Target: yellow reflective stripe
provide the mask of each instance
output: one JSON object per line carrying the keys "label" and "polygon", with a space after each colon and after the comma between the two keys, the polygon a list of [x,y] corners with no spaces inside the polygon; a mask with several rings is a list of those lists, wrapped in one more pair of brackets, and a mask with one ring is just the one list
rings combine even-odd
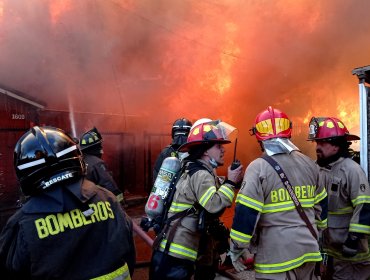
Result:
{"label": "yellow reflective stripe", "polygon": [[307,253],[298,258],[288,261],[280,263],[270,264],[260,264],[256,263],[254,264],[255,270],[256,272],[263,273],[279,273],[294,269],[300,266],[306,262],[317,262],[322,260],[322,258],[320,252],[315,252],[311,253]]}
{"label": "yellow reflective stripe", "polygon": [[325,219],[321,221],[317,220],[315,220],[316,224],[318,228],[323,229],[327,228],[327,219]]}
{"label": "yellow reflective stripe", "polygon": [[355,206],[359,204],[366,203],[370,203],[370,196],[364,195],[360,196],[359,196],[352,200],[353,207],[354,206]]}
{"label": "yellow reflective stripe", "polygon": [[[295,206],[292,200],[288,200],[290,201],[286,201],[278,203],[274,203],[266,204],[263,206],[262,213],[271,213],[287,211],[295,209]],[[301,199],[299,200],[303,208],[310,208],[314,206],[313,199],[311,198],[309,199]]]}
{"label": "yellow reflective stripe", "polygon": [[116,197],[118,202],[122,202],[124,199],[122,192],[120,195],[119,193]]}
{"label": "yellow reflective stripe", "polygon": [[368,260],[370,257],[370,252],[368,251],[359,253],[354,256],[349,258],[343,257],[342,252],[337,252],[333,250],[326,248],[324,248],[324,251],[329,255],[341,260],[345,260],[353,262],[358,261]]}
{"label": "yellow reflective stripe", "polygon": [[239,231],[234,230],[236,229],[231,229],[230,234],[230,238],[237,241],[244,243],[249,243],[252,236],[241,232]]}
{"label": "yellow reflective stripe", "polygon": [[188,209],[192,207],[192,204],[183,203],[179,203],[173,202],[171,205],[171,206],[169,210],[171,212],[180,212]]}
{"label": "yellow reflective stripe", "polygon": [[349,230],[351,232],[358,232],[368,234],[370,234],[370,226],[365,225],[361,224],[350,223]]}
{"label": "yellow reflective stripe", "polygon": [[325,189],[323,189],[322,192],[316,195],[314,203],[317,204],[321,201],[327,197],[327,193]]}
{"label": "yellow reflective stripe", "polygon": [[[170,247],[169,251],[175,254],[179,255],[184,256],[193,261],[195,261],[197,257],[197,251],[194,250],[190,248],[188,248],[182,245],[172,242],[170,246]],[[163,249],[165,249],[167,241],[166,239],[161,242],[160,247]]]}
{"label": "yellow reflective stripe", "polygon": [[219,187],[219,191],[225,195],[230,201],[231,202],[233,201],[234,197],[234,191],[232,190],[228,187],[224,185],[221,185],[220,189]]}
{"label": "yellow reflective stripe", "polygon": [[239,203],[247,207],[254,209],[259,212],[261,212],[264,206],[262,202],[258,201],[247,196],[239,193],[237,196],[236,201],[236,203]]}
{"label": "yellow reflective stripe", "polygon": [[105,275],[90,279],[93,280],[131,280],[131,279],[127,264],[125,264],[125,265],[110,273]]}
{"label": "yellow reflective stripe", "polygon": [[203,194],[199,200],[199,204],[204,207],[205,207],[206,204],[209,200],[212,195],[216,192],[216,187],[214,186],[210,186],[212,187],[209,187],[207,191]]}
{"label": "yellow reflective stripe", "polygon": [[350,206],[351,207],[340,208],[342,209],[337,209],[337,211],[329,211],[328,213],[331,215],[338,215],[349,214],[353,212],[353,208]]}

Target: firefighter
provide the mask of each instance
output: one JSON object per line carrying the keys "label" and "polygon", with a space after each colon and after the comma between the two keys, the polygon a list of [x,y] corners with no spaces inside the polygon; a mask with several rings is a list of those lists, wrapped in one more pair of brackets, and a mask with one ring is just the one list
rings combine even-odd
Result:
{"label": "firefighter", "polygon": [[114,195],[105,189],[97,187],[94,183],[85,178],[85,165],[80,151],[75,140],[62,130],[52,127],[41,127],[35,126],[25,133],[17,142],[14,153],[14,167],[22,192],[29,197],[28,201],[9,219],[0,236],[0,270],[2,279],[117,279],[131,279],[130,275],[133,271],[135,254],[132,238],[133,234],[129,227],[124,213]]}
{"label": "firefighter", "polygon": [[324,183],[328,193],[329,208],[328,209],[328,228],[323,234],[323,246],[329,257],[327,272],[327,279],[349,279],[364,280],[370,278],[370,256],[368,246],[368,236],[370,233],[370,193],[369,184],[366,176],[359,164],[350,158],[351,153],[349,148],[352,142],[360,139],[358,136],[350,134],[348,130],[342,121],[333,117],[324,117],[318,118],[312,117],[310,124],[309,140],[316,142],[316,147],[317,163],[320,168],[320,175]]}
{"label": "firefighter", "polygon": [[102,147],[103,140],[101,135],[95,127],[90,130],[86,132],[81,136],[80,143],[80,148],[83,154],[83,158],[87,166],[87,171],[86,178],[98,185],[107,189],[113,193],[121,204],[126,207],[127,206],[122,192],[117,185],[110,171],[109,171],[105,162],[102,158],[103,154],[103,145]]}
{"label": "firefighter", "polygon": [[229,166],[227,179],[221,183],[213,170],[224,164],[225,144],[231,143],[231,138],[235,130],[231,125],[218,121],[211,122],[202,123],[192,129],[185,144],[179,148],[179,152],[188,152],[189,154],[182,162],[183,173],[176,185],[176,191],[170,208],[166,225],[161,233],[156,237],[150,272],[150,279],[190,279],[195,272],[194,279],[214,279],[216,268],[219,262],[219,252],[227,250],[221,247],[228,243],[228,231],[219,219],[226,207],[230,207],[234,198],[235,187],[242,178],[242,165],[233,171]]}
{"label": "firefighter", "polygon": [[[318,227],[325,228],[326,224],[327,194],[324,187],[320,186],[318,168],[313,160],[301,153],[297,147],[290,141],[292,130],[292,123],[284,112],[270,106],[265,110],[259,113],[256,117],[254,126],[251,130],[259,143],[263,152],[262,156],[270,157],[279,164],[280,168],[274,167],[266,160],[261,157],[254,160],[247,166],[241,188],[237,196],[234,218],[230,234],[230,250],[229,254],[236,270],[241,272],[245,267],[241,260],[247,249],[254,254],[255,279],[318,279],[319,263],[322,259],[318,242]],[[290,195],[275,168],[283,170],[289,180],[296,197],[300,201],[301,208],[307,217],[307,223],[300,215]]]}
{"label": "firefighter", "polygon": [[180,158],[181,160],[181,155],[179,155],[178,150],[179,147],[186,142],[190,129],[192,125],[192,122],[185,118],[179,118],[173,123],[171,132],[172,142],[171,144],[162,149],[155,162],[153,170],[153,185],[158,175],[159,171],[164,159],[171,156]]}

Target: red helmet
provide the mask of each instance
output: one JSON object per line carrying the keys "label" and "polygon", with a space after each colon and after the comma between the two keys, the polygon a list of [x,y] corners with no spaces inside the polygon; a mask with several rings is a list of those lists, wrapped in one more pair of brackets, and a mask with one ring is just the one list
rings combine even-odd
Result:
{"label": "red helmet", "polygon": [[252,129],[252,135],[256,135],[257,141],[263,141],[268,139],[277,138],[290,138],[292,131],[292,124],[287,115],[283,112],[277,109],[275,109],[270,106],[267,109],[257,115],[255,121],[255,125]]}
{"label": "red helmet", "polygon": [[336,118],[332,117],[321,117],[317,118],[313,116],[310,121],[309,128],[309,134],[308,139],[313,141],[318,140],[325,140],[329,141],[339,137],[345,137],[347,141],[360,140],[360,137],[350,134],[348,130],[342,121]]}
{"label": "red helmet", "polygon": [[186,143],[179,147],[178,151],[183,152],[187,152],[194,146],[212,143],[217,143],[226,144],[231,143],[232,139],[231,140],[231,135],[235,133],[232,132],[236,132],[236,128],[224,122],[216,121],[201,123],[193,127],[188,136]]}

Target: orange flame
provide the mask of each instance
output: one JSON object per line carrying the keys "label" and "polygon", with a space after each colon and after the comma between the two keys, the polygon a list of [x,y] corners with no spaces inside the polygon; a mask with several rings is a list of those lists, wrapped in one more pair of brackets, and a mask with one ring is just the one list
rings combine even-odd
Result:
{"label": "orange flame", "polygon": [[338,118],[345,124],[349,131],[354,128],[358,128],[359,124],[360,117],[359,114],[359,109],[357,104],[353,104],[352,102],[347,102],[344,100],[338,100],[339,103],[337,107],[338,114]]}
{"label": "orange flame", "polygon": [[207,71],[205,77],[199,81],[203,87],[207,87],[220,95],[222,95],[229,90],[232,84],[232,78],[231,71],[232,67],[236,60],[235,55],[240,54],[240,48],[236,45],[234,41],[234,37],[237,32],[238,26],[234,23],[230,22],[225,24],[225,28],[227,32],[225,45],[222,49],[220,55],[219,65],[214,69]]}

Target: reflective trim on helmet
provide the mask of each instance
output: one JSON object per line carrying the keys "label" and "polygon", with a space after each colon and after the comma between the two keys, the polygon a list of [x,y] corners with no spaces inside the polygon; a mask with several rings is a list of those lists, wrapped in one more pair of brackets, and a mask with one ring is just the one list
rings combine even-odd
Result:
{"label": "reflective trim on helmet", "polygon": [[28,163],[22,164],[16,167],[20,170],[21,170],[31,167],[42,164],[46,162],[45,159],[38,159],[40,160],[36,160]]}
{"label": "reflective trim on helmet", "polygon": [[68,153],[77,149],[77,146],[72,146],[68,148],[57,153],[56,152],[56,157],[58,157],[58,158]]}

